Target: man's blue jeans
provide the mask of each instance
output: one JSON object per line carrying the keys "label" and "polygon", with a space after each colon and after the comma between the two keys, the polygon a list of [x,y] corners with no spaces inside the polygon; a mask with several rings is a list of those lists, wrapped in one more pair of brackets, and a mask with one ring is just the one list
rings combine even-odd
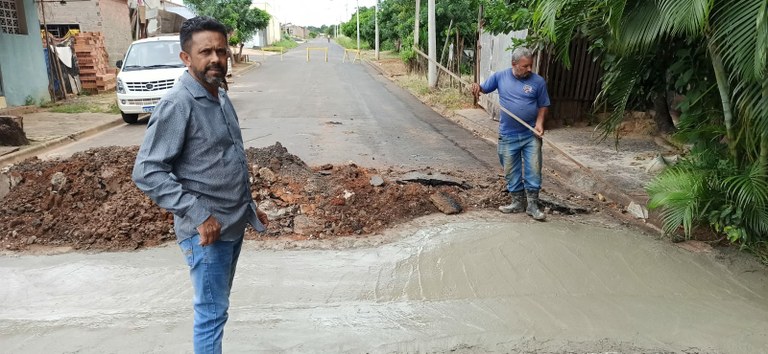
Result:
{"label": "man's blue jeans", "polygon": [[498,155],[503,169],[508,191],[512,193],[525,190],[532,191],[539,191],[541,188],[542,144],[542,140],[530,133],[523,133],[504,136],[500,135],[498,143]]}
{"label": "man's blue jeans", "polygon": [[237,262],[243,242],[241,237],[238,241],[219,241],[204,247],[199,245],[199,234],[178,243],[190,269],[190,274],[194,291],[193,305],[194,309],[194,329],[193,333],[194,349],[196,354],[222,353],[223,328],[228,318],[229,297],[235,272]]}

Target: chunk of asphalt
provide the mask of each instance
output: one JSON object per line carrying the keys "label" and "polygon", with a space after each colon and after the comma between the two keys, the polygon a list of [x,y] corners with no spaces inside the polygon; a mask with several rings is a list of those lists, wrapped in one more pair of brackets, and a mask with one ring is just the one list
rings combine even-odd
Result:
{"label": "chunk of asphalt", "polygon": [[395,181],[399,183],[407,183],[409,182],[418,183],[431,186],[450,185],[458,186],[464,189],[469,189],[472,187],[464,181],[458,179],[450,176],[439,173],[429,174],[418,172],[408,172]]}
{"label": "chunk of asphalt", "polygon": [[548,196],[540,195],[539,200],[540,204],[545,207],[563,214],[568,215],[585,214],[589,214],[590,210],[587,208]]}
{"label": "chunk of asphalt", "polygon": [[442,192],[438,192],[430,195],[430,201],[443,213],[448,215],[457,214],[462,211],[462,207],[452,198],[446,194]]}

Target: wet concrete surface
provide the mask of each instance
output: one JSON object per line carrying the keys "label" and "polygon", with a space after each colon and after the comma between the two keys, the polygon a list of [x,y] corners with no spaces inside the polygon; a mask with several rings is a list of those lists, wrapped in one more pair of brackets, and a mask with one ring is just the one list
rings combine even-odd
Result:
{"label": "wet concrete surface", "polygon": [[[523,216],[476,212],[452,217],[437,215],[419,219],[376,237],[340,239],[321,248],[310,242],[278,240],[247,242],[240,258],[225,339],[225,352],[353,353],[434,352],[612,352],[651,353],[662,352],[751,353],[768,352],[768,280],[763,268],[749,262],[715,254],[693,254],[597,217],[557,218],[547,223],[536,223]],[[171,245],[141,252],[0,257],[0,341],[5,353],[144,353],[187,352],[191,351],[191,288],[178,246]]]}

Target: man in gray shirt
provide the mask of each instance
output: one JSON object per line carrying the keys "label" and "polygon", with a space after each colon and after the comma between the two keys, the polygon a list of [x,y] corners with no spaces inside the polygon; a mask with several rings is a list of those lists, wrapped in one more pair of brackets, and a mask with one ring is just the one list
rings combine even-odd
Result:
{"label": "man in gray shirt", "polygon": [[174,227],[180,247],[189,267],[194,291],[194,353],[222,353],[223,329],[228,317],[229,296],[246,226],[250,225],[262,233],[268,221],[265,214],[258,209],[251,197],[248,166],[237,116],[227,94],[220,86],[227,72],[227,32],[223,25],[209,17],[195,17],[184,22],[180,30],[181,58],[188,69],[158,104],[150,119],[133,171],[133,179],[138,187],[160,206],[174,214]]}

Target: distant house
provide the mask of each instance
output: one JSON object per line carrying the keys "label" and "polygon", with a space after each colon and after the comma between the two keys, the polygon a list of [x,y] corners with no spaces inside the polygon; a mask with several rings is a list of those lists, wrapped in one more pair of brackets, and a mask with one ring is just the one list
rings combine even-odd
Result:
{"label": "distant house", "polygon": [[309,30],[305,27],[294,25],[289,23],[282,26],[282,32],[291,36],[303,39],[307,39],[309,35]]}
{"label": "distant house", "polygon": [[40,23],[36,9],[36,3],[32,0],[0,0],[0,109],[9,106],[20,106],[33,101],[37,103],[50,100],[48,88],[49,83],[43,51],[44,48],[39,30]]}
{"label": "distant house", "polygon": [[282,38],[279,18],[275,16],[276,12],[268,2],[253,2],[250,8],[258,8],[270,14],[270,21],[268,25],[265,29],[257,31],[253,38],[246,43],[246,47],[264,47],[269,46],[278,41]]}
{"label": "distant house", "polygon": [[[127,0],[80,0],[76,1],[46,1],[42,3],[45,8],[45,23],[49,32],[56,36],[61,36],[71,29],[76,29],[82,32],[100,32],[104,35],[105,45],[109,60],[112,65],[118,60],[123,58],[128,47],[133,42],[131,19]],[[43,23],[42,11],[38,5],[38,15]]]}

